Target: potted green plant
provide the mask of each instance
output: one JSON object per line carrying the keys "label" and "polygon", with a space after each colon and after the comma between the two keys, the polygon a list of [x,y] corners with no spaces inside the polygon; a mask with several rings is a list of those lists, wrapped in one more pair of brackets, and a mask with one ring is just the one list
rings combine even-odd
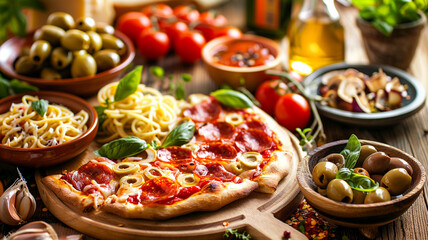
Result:
{"label": "potted green plant", "polygon": [[424,27],[426,23],[426,17],[423,12],[428,8],[428,1],[424,0],[352,0],[352,4],[359,9],[359,17],[357,20],[357,25],[361,32],[366,53],[371,64],[383,64],[390,65],[406,70],[409,66],[415,53],[419,40],[421,31]]}

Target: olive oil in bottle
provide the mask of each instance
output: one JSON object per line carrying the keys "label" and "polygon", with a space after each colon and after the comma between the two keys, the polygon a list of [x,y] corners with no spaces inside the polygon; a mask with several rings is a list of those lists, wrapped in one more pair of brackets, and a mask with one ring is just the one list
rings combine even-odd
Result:
{"label": "olive oil in bottle", "polygon": [[318,68],[335,63],[344,61],[345,57],[344,30],[339,20],[339,15],[334,5],[334,0],[305,0],[301,9],[297,17],[293,19],[288,33],[289,41],[289,66],[291,71],[294,71],[302,75],[308,75]]}

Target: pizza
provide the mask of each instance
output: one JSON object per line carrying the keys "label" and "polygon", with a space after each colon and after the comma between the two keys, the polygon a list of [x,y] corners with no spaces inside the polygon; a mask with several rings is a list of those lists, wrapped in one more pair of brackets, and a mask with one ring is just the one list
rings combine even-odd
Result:
{"label": "pizza", "polygon": [[257,108],[237,109],[224,106],[212,96],[192,95],[189,99],[189,104],[182,112],[180,118],[184,121],[192,121],[195,125],[195,132],[190,141],[182,145],[156,148],[150,147],[139,154],[121,159],[110,159],[103,157],[95,157],[78,168],[47,176],[42,179],[43,183],[55,193],[61,200],[74,208],[84,212],[98,211],[112,213],[125,218],[158,219],[166,219],[197,211],[211,211],[216,210],[232,202],[245,197],[255,191],[271,194],[275,191],[280,181],[287,176],[293,160],[293,148],[289,135],[269,116]]}

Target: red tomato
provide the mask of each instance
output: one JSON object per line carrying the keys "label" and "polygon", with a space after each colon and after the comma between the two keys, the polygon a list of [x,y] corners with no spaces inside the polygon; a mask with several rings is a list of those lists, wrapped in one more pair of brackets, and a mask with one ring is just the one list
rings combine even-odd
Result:
{"label": "red tomato", "polygon": [[206,42],[202,34],[199,33],[194,31],[188,31],[181,34],[175,43],[175,50],[177,54],[183,62],[190,63],[191,63],[195,62],[201,58],[201,53],[202,49]]}
{"label": "red tomato", "polygon": [[142,13],[149,17],[152,16],[154,16],[166,18],[170,17],[173,15],[173,11],[171,7],[165,4],[160,3],[158,4],[150,5],[145,7],[142,9]]}
{"label": "red tomato", "polygon": [[166,55],[170,48],[170,42],[168,37],[166,33],[154,30],[155,29],[149,29],[142,32],[138,39],[137,43],[139,51],[142,55],[148,59],[158,59]]}
{"label": "red tomato", "polygon": [[168,36],[171,42],[171,45],[174,46],[174,44],[178,37],[184,32],[188,31],[188,25],[181,21],[177,21],[177,22],[168,23],[164,23],[162,24],[162,28]]}
{"label": "red tomato", "polygon": [[258,101],[260,102],[262,110],[271,115],[275,114],[274,113],[276,103],[280,97],[286,93],[288,87],[287,86],[283,81],[279,80],[273,80],[269,81],[266,81],[261,84],[257,89],[255,96]]}
{"label": "red tomato", "polygon": [[180,5],[180,6],[175,7],[173,11],[174,14],[177,18],[185,21],[190,22],[198,21],[200,16],[199,11],[189,6]]}
{"label": "red tomato", "polygon": [[237,38],[242,36],[242,32],[238,28],[231,26],[226,26],[228,27],[223,27],[215,29],[215,38],[223,36],[229,36]]}
{"label": "red tomato", "polygon": [[141,32],[151,27],[152,25],[151,21],[150,20],[147,16],[140,12],[129,12],[119,17],[116,28],[127,36],[136,43]]}
{"label": "red tomato", "polygon": [[213,26],[223,26],[227,24],[227,20],[225,16],[212,11],[208,11],[200,14],[199,21]]}
{"label": "red tomato", "polygon": [[216,27],[213,26],[205,23],[198,23],[194,28],[194,30],[201,32],[207,42],[214,38],[215,36],[215,31]]}
{"label": "red tomato", "polygon": [[311,117],[311,112],[309,104],[305,98],[299,94],[293,93],[289,93],[280,97],[275,106],[275,115],[277,122],[291,131],[295,131],[296,128],[300,128],[302,129],[306,127]]}

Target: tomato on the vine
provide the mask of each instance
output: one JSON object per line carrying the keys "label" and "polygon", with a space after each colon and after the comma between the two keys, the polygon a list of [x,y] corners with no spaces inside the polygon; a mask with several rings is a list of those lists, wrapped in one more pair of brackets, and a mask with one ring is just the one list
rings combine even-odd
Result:
{"label": "tomato on the vine", "polygon": [[179,36],[180,35],[184,32],[188,31],[188,25],[181,21],[177,21],[175,22],[162,22],[161,26],[160,26],[168,36],[170,40],[172,46],[174,46],[175,42]]}
{"label": "tomato on the vine", "polygon": [[220,37],[223,36],[228,36],[232,37],[237,38],[242,36],[242,32],[238,28],[231,26],[228,26],[224,27],[216,28],[215,31],[214,38]]}
{"label": "tomato on the vine", "polygon": [[216,26],[218,27],[223,26],[227,24],[227,20],[225,16],[216,12],[212,11],[208,11],[201,13],[199,19],[200,22],[208,24],[212,26]]}
{"label": "tomato on the vine", "polygon": [[200,33],[193,31],[186,31],[188,32],[183,32],[177,39],[174,46],[175,50],[177,54],[183,62],[191,63],[195,62],[200,59],[201,59],[201,55],[202,49],[206,42],[204,38]]}
{"label": "tomato on the vine", "polygon": [[174,15],[179,19],[189,22],[199,21],[200,14],[199,11],[189,6],[181,5],[176,7],[173,10]]}
{"label": "tomato on the vine", "polygon": [[152,29],[147,29],[141,33],[138,39],[137,43],[139,51],[142,55],[148,59],[158,59],[166,55],[170,48],[170,42],[168,37],[166,33],[162,32]]}
{"label": "tomato on the vine", "polygon": [[296,128],[300,128],[302,129],[306,127],[311,117],[311,110],[308,102],[302,95],[295,93],[289,93],[280,97],[275,106],[275,117],[278,123],[285,127],[291,131],[295,131]]}
{"label": "tomato on the vine", "polygon": [[263,110],[267,113],[271,115],[275,114],[274,113],[276,103],[280,97],[281,96],[285,94],[286,94],[288,88],[286,84],[282,81],[278,79],[276,80],[264,81],[257,89],[255,95],[256,99],[260,102],[261,108]]}
{"label": "tomato on the vine", "polygon": [[142,9],[142,13],[149,17],[153,16],[165,18],[172,17],[173,13],[173,11],[171,7],[165,4],[159,3],[157,4],[155,4],[147,6]]}
{"label": "tomato on the vine", "polygon": [[129,37],[129,38],[136,43],[141,32],[151,27],[153,25],[152,24],[149,18],[144,14],[140,12],[129,12],[119,17],[116,28],[123,33]]}

